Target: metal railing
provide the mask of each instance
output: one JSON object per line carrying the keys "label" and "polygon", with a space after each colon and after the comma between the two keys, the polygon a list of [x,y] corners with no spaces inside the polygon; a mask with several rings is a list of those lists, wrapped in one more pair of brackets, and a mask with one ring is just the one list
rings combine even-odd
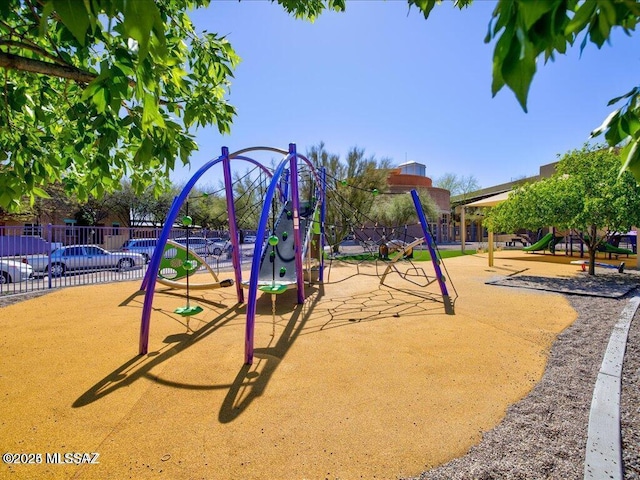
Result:
{"label": "metal railing", "polygon": [[[28,233],[23,226],[0,226],[0,295],[11,295],[71,286],[95,284],[142,279],[147,269],[147,257],[153,253],[153,247],[147,250],[147,255],[132,249],[123,252],[124,243],[132,239],[156,239],[160,234],[160,228],[79,226],[70,225],[42,225],[36,232],[31,225]],[[200,243],[190,247],[208,263],[215,272],[230,269],[232,265],[230,254],[225,251],[218,255],[213,255],[213,248],[208,248],[201,239],[225,236],[220,232],[201,229],[190,229],[189,233],[190,239],[200,239]],[[241,253],[242,261],[251,261],[249,256],[253,251],[253,245],[248,245]],[[184,229],[173,229],[171,239],[183,238],[186,233]]]}

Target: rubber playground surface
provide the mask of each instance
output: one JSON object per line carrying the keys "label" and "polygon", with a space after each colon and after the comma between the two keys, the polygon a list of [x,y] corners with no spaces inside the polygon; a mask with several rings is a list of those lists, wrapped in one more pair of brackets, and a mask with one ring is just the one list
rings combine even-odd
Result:
{"label": "rubber playground surface", "polygon": [[[524,270],[527,275],[560,278],[584,275],[578,266],[544,256],[505,251],[496,253],[494,268],[488,268],[486,253],[445,260],[448,276],[459,294],[453,315],[446,315],[438,297],[437,282],[422,288],[392,273],[381,287],[374,266],[350,266],[332,266],[327,285],[306,286],[306,303],[297,306],[294,288],[278,296],[274,322],[270,294],[258,297],[254,365],[243,366],[245,305],[236,303],[235,287],[193,292],[191,303],[203,307],[203,312],[188,319],[173,312],[185,304],[184,292],[159,287],[155,295],[148,356],[137,356],[143,295],[138,295],[139,282],[68,288],[0,309],[2,357],[0,376],[0,447],[3,453],[41,454],[41,464],[0,465],[0,478],[28,478],[313,479],[394,478],[413,475],[461,455],[502,419],[508,406],[525,396],[542,376],[548,352],[556,336],[577,317],[564,296],[551,292],[489,285],[484,282]],[[61,463],[70,458],[71,464],[52,463],[59,452]],[[97,457],[66,454],[99,453]],[[97,459],[99,464],[75,464]],[[419,264],[430,274],[429,264]]]}

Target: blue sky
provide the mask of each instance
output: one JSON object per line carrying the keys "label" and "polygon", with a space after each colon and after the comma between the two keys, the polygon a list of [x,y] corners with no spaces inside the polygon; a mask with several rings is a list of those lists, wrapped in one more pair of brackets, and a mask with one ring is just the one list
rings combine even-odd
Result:
{"label": "blue sky", "polygon": [[493,99],[491,95],[492,46],[483,42],[495,2],[479,0],[462,12],[446,2],[436,7],[428,21],[404,0],[372,1],[348,0],[346,13],[325,12],[314,24],[290,17],[279,5],[257,0],[214,0],[208,8],[191,14],[198,29],[226,35],[243,61],[235,72],[229,100],[239,110],[229,135],[220,135],[213,126],[196,132],[200,151],[193,156],[191,169],[179,168],[171,177],[177,181],[187,180],[203,162],[218,156],[223,145],[233,151],[259,144],[287,149],[289,142],[296,143],[301,153],[323,140],[328,150],[344,158],[350,147],[365,148],[365,154],[391,158],[396,165],[411,159],[426,165],[427,176],[435,180],[446,173],[476,176],[482,188],[537,174],[540,166],[557,160],[557,155],[581,146],[611,111],[607,101],[630,90],[640,77],[638,39],[618,33],[600,50],[590,44],[580,56],[579,45],[545,65],[540,63],[529,94],[529,113],[523,112],[511,91],[505,88]]}

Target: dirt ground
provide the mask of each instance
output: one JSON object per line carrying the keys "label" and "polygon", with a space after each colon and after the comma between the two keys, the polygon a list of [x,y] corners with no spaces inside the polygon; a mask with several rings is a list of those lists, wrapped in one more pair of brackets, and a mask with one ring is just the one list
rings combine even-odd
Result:
{"label": "dirt ground", "polygon": [[[159,288],[155,295],[148,355],[137,356],[143,295],[137,294],[139,282],[68,288],[0,309],[2,361],[0,372],[0,447],[2,453],[35,454],[11,460],[33,460],[34,464],[0,464],[0,478],[26,478],[315,479],[394,478],[412,476],[463,454],[504,417],[507,407],[524,397],[542,377],[553,340],[576,319],[576,312],[561,294],[487,285],[487,281],[516,272],[544,276],[575,276],[582,272],[563,255],[550,262],[542,256],[506,251],[497,252],[494,267],[487,267],[487,254],[445,260],[448,291],[455,298],[455,315],[446,315],[436,281],[424,287],[418,271],[392,272],[381,287],[376,266],[332,265],[326,284],[305,287],[306,303],[297,306],[294,288],[278,297],[273,319],[269,294],[258,298],[254,365],[243,366],[245,305],[236,303],[235,288],[193,292],[191,303],[203,307],[203,312],[193,317],[182,317],[173,311],[187,303],[183,291]],[[432,278],[430,263],[418,265]]]}

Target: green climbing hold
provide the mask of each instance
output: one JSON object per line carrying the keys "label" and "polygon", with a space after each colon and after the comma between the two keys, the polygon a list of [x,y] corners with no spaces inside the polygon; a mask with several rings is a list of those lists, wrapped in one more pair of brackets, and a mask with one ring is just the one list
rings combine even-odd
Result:
{"label": "green climbing hold", "polygon": [[279,240],[277,236],[275,235],[271,235],[268,240],[269,245],[274,246],[275,246],[278,244]]}
{"label": "green climbing hold", "polygon": [[190,316],[195,315],[203,311],[203,308],[199,306],[190,306],[188,305],[184,307],[180,307],[174,310],[174,312],[182,316]]}
{"label": "green climbing hold", "polygon": [[372,193],[374,196],[378,195],[379,192],[378,189],[374,188],[372,191]]}
{"label": "green climbing hold", "polygon": [[275,257],[275,251],[271,251],[270,254],[270,258],[272,261]]}
{"label": "green climbing hold", "polygon": [[288,210],[287,209],[286,215],[288,219],[291,219],[292,217],[292,211]]}
{"label": "green climbing hold", "polygon": [[345,186],[347,185],[347,181],[346,180],[342,180],[341,183],[341,185]]}
{"label": "green climbing hold", "polygon": [[182,218],[182,222],[183,226],[187,227],[191,226],[193,222],[192,217],[191,217],[187,215]]}
{"label": "green climbing hold", "polygon": [[286,231],[282,233],[282,237],[283,241],[286,241],[288,237],[288,233]]}
{"label": "green climbing hold", "polygon": [[281,267],[280,270],[280,276],[283,277],[286,273],[286,269],[285,267]]}

